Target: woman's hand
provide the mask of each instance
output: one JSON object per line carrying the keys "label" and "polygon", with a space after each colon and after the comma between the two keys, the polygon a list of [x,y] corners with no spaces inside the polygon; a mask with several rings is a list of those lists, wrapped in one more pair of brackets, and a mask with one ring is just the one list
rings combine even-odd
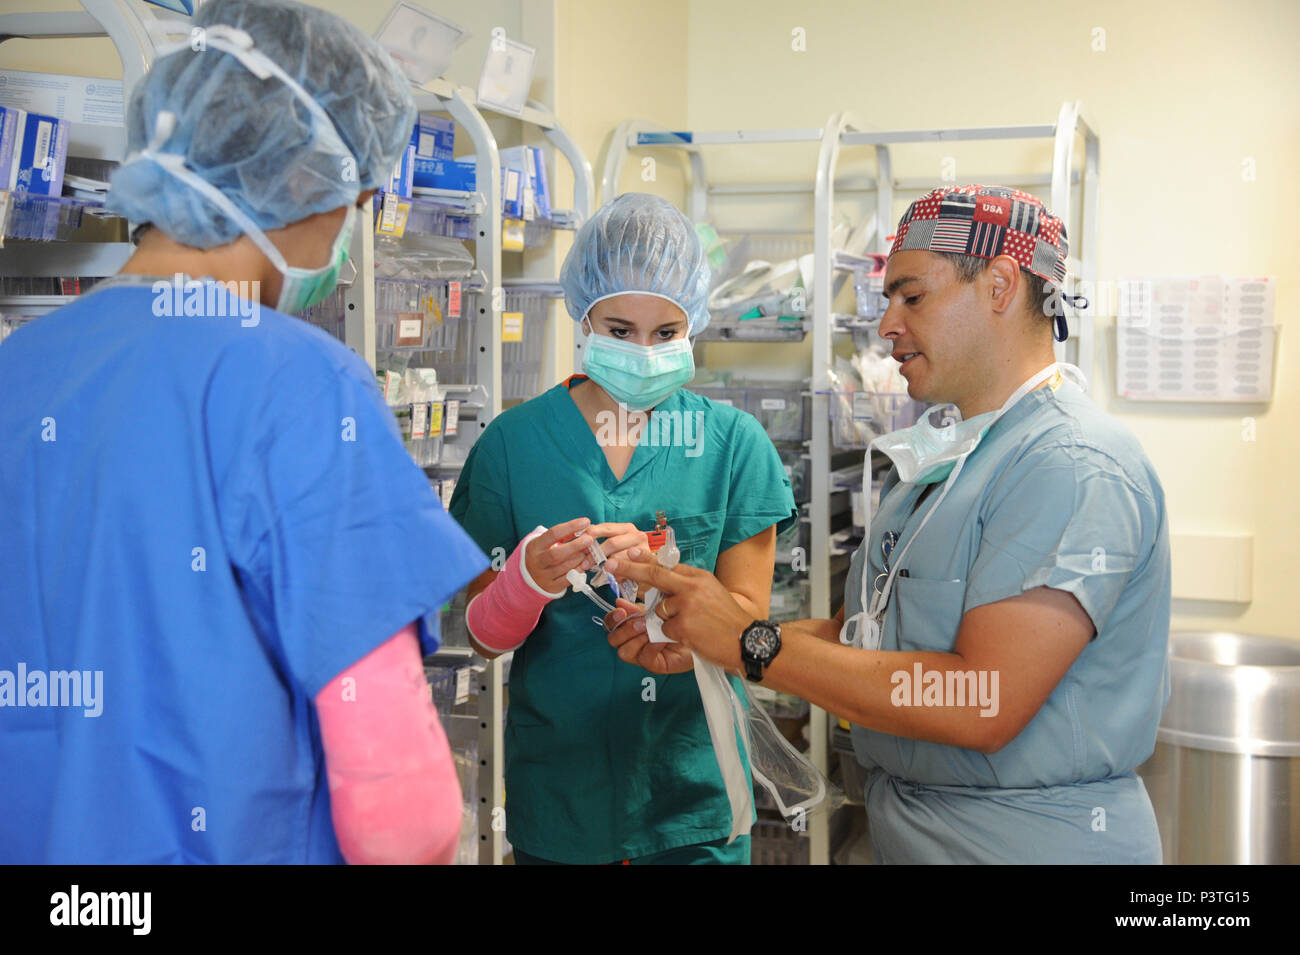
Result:
{"label": "woman's hand", "polygon": [[644,605],[631,603],[620,597],[616,602],[616,609],[605,616],[605,627],[609,634],[609,644],[618,651],[619,658],[625,662],[636,664],[653,673],[663,675],[690,671],[694,666],[694,657],[690,651],[676,643],[651,643],[645,631],[644,620],[639,617],[624,624],[629,614],[643,612]]}
{"label": "woman's hand", "polygon": [[569,586],[565,576],[569,570],[578,569],[584,572],[593,565],[587,551],[592,536],[583,533],[590,525],[589,519],[584,517],[570,520],[552,527],[529,542],[524,553],[525,566],[533,581],[543,590],[549,593],[558,593]]}
{"label": "woman's hand", "polygon": [[632,548],[637,548],[643,553],[650,553],[648,534],[640,530],[633,524],[608,522],[591,525],[586,532],[588,536],[601,540],[601,548],[606,558],[627,556],[626,552]]}

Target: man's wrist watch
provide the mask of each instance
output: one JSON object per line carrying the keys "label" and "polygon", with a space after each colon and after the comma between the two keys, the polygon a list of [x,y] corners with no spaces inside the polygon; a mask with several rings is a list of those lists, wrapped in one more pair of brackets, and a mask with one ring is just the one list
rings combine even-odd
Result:
{"label": "man's wrist watch", "polygon": [[754,682],[761,682],[765,668],[769,666],[781,648],[780,626],[776,622],[768,620],[755,620],[740,635],[741,655],[747,679]]}

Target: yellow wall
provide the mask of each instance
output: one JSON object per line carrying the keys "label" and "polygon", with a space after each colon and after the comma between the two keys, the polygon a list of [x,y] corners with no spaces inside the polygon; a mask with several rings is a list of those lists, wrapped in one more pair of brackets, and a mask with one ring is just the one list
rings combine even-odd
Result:
{"label": "yellow wall", "polygon": [[[589,159],[595,182],[595,205],[600,205],[600,181],[605,151],[613,128],[626,119],[645,118],[676,129],[686,121],[688,3],[684,0],[663,0],[648,4],[617,0],[558,0],[556,114]],[[680,163],[663,163],[656,182],[642,182],[637,174],[640,168],[631,162],[618,191],[652,191],[678,201],[685,177]],[[575,328],[561,304],[557,308],[560,347],[571,354]],[[571,243],[568,236],[559,235],[557,263],[561,262]],[[561,197],[572,188],[571,176],[557,176]]]}
{"label": "yellow wall", "polygon": [[[1078,99],[1101,138],[1100,278],[1163,273],[1268,274],[1278,280],[1276,321],[1283,325],[1300,300],[1294,265],[1300,258],[1300,235],[1294,227],[1300,187],[1292,172],[1300,165],[1300,59],[1295,54],[1300,8],[1295,2],[1094,2],[1083,6],[1004,0],[994,6],[956,2],[791,4],[774,0],[696,0],[689,5],[687,123],[693,130],[820,126],[834,110],[853,110],[873,129],[1052,123],[1063,100]],[[1300,637],[1289,600],[1300,565],[1300,505],[1292,489],[1300,459],[1293,442],[1300,433],[1300,390],[1286,374],[1295,343],[1280,335],[1273,402],[1266,405],[1132,403],[1114,396],[1113,317],[1100,319],[1094,397],[1140,438],[1162,479],[1173,532],[1254,535],[1254,600],[1248,604],[1175,601],[1174,628],[1225,628]],[[955,157],[958,181],[974,180],[983,174],[1049,168],[1049,148],[1010,143],[989,147],[895,148],[895,176],[933,176],[939,186],[941,157]],[[815,156],[787,147],[757,155],[719,149],[710,174],[718,179],[810,176]],[[806,52],[792,50],[792,30],[804,29]],[[1256,180],[1242,181],[1244,158],[1255,160]],[[1257,440],[1244,438],[1251,418]]]}

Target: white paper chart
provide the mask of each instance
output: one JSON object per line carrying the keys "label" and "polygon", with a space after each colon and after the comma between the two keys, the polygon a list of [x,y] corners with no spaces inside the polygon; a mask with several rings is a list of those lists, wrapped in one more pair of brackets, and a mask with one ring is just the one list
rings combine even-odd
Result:
{"label": "white paper chart", "polygon": [[1268,277],[1232,277],[1221,275],[1135,277],[1119,282],[1117,393],[1130,400],[1229,402],[1257,402],[1271,400],[1276,330],[1273,325],[1275,281]]}

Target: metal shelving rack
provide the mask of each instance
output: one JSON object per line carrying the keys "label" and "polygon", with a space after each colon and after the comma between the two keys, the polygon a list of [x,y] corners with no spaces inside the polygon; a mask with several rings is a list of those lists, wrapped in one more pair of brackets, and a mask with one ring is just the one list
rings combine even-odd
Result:
{"label": "metal shelving rack", "polygon": [[[1055,345],[1058,359],[1077,363],[1091,383],[1093,377],[1099,165],[1099,137],[1083,118],[1079,101],[1062,104],[1055,124],[886,131],[871,130],[850,112],[837,112],[819,129],[676,131],[642,120],[625,121],[614,130],[601,181],[602,203],[616,196],[621,175],[631,149],[668,148],[684,151],[691,167],[685,209],[694,222],[712,222],[710,197],[720,195],[766,195],[811,193],[814,211],[813,246],[815,261],[812,295],[811,420],[808,516],[811,526],[808,566],[811,616],[829,619],[834,609],[831,605],[831,449],[828,369],[832,363],[835,335],[847,330],[838,326],[833,308],[834,275],[849,268],[838,263],[830,242],[836,194],[875,192],[877,226],[871,250],[888,253],[886,238],[897,223],[896,192],[932,190],[938,183],[928,178],[896,179],[889,148],[894,144],[1047,139],[1053,142],[1053,164],[1048,174],[979,175],[969,179],[1026,189],[1050,187],[1050,208],[1063,219],[1072,245],[1067,282],[1080,279],[1090,291],[1089,305],[1072,316],[1070,340]],[[767,145],[782,143],[819,143],[814,182],[711,184],[707,175],[702,147],[713,145]],[[836,180],[842,147],[873,146],[877,168],[875,177]],[[828,769],[831,727],[825,710],[810,708],[810,757],[824,773]],[[829,827],[827,819],[814,815],[809,824],[812,864],[829,863]],[[1083,170],[1075,172],[1076,143],[1083,138]],[[882,456],[869,464],[888,463]]]}
{"label": "metal shelving rack", "polygon": [[[414,90],[417,107],[421,112],[446,112],[466,130],[473,146],[476,165],[476,192],[440,195],[437,200],[474,217],[476,271],[480,274],[484,290],[477,295],[475,384],[486,387],[487,399],[476,415],[479,434],[502,409],[502,344],[501,321],[505,289],[548,285],[542,279],[506,279],[502,265],[502,228],[499,151],[482,111],[491,111],[539,129],[570,166],[575,180],[573,210],[554,210],[551,217],[557,228],[575,229],[591,215],[594,189],[590,164],[576,143],[546,106],[531,100],[519,114],[497,110],[477,102],[475,91],[437,78]],[[494,824],[494,809],[504,806],[504,656],[487,662],[478,687],[480,728],[479,827],[481,864],[500,864],[504,845],[504,831]],[[354,255],[360,254],[357,282],[345,294],[346,342],[375,365],[375,325],[373,263],[373,217],[366,217],[366,229],[358,235],[363,247],[354,247]],[[459,654],[471,659],[472,650]]]}

